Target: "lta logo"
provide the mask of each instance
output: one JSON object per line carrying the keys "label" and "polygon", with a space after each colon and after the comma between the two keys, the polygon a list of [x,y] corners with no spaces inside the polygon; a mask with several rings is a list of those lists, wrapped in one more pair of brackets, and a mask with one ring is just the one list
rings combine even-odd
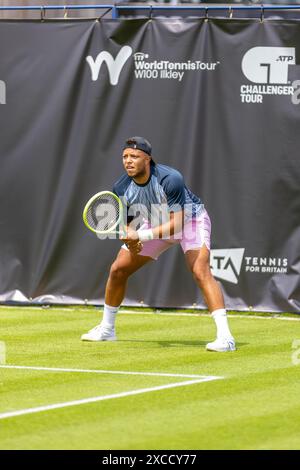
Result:
{"label": "lta logo", "polygon": [[235,248],[233,249],[217,249],[211,250],[210,263],[213,275],[218,278],[232,283],[237,284],[240,273],[245,250],[244,248]]}
{"label": "lta logo", "polygon": [[109,76],[110,84],[114,86],[118,84],[119,77],[122,70],[125,64],[129,58],[132,54],[132,48],[129,46],[123,46],[114,60],[113,56],[109,52],[105,51],[100,52],[94,61],[93,56],[87,56],[86,60],[89,65],[91,70],[92,80],[95,81],[98,79],[101,67],[104,61],[107,67]]}

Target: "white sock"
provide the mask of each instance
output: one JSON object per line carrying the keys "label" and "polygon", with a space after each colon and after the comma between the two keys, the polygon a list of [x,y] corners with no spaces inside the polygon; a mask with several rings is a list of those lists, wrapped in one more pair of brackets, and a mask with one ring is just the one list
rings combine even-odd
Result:
{"label": "white sock", "polygon": [[212,312],[212,316],[214,319],[216,324],[217,330],[217,338],[224,338],[229,339],[227,338],[233,339],[233,337],[230,331],[227,319],[226,310],[227,309],[219,309]]}
{"label": "white sock", "polygon": [[114,329],[116,316],[118,312],[120,306],[116,307],[107,305],[108,304],[104,304],[103,316],[101,324],[105,327],[112,328]]}

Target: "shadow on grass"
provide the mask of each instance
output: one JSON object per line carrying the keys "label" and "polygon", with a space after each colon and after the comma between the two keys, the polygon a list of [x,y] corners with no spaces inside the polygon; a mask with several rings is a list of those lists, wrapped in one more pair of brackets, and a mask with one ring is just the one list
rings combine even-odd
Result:
{"label": "shadow on grass", "polygon": [[[193,347],[206,346],[206,344],[212,340],[203,341],[197,340],[174,340],[170,341],[166,340],[145,340],[125,339],[123,340],[118,340],[118,343],[143,343],[157,345],[165,348],[174,347],[180,347],[184,346]],[[243,343],[239,342],[235,344],[238,350],[239,349],[244,346],[250,344],[248,343]]]}

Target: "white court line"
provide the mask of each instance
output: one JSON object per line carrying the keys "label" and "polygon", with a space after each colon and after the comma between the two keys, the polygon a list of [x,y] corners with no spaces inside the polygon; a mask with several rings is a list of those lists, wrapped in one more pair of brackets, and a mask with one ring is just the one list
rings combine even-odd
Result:
{"label": "white court line", "polygon": [[[299,318],[293,317],[289,317],[281,316],[280,312],[265,312],[270,314],[268,315],[250,315],[246,309],[243,314],[233,314],[227,313],[227,317],[231,318],[271,320],[292,321],[300,321],[300,314]],[[210,313],[201,313],[171,312],[157,311],[141,311],[141,312],[124,308],[125,309],[121,309],[119,313],[129,314],[144,315],[172,316],[179,316],[202,317],[211,317]],[[51,313],[51,309],[68,312],[75,312],[79,309],[84,309],[86,305],[78,304],[75,308],[71,307],[58,307],[54,304],[48,307],[44,307],[39,305],[33,306],[25,305],[20,306],[20,308],[24,308],[29,310],[40,311],[49,310]],[[13,307],[7,306],[0,306],[0,311]],[[103,306],[97,306],[96,311],[103,309]]]}
{"label": "white court line", "polygon": [[[120,310],[120,313],[129,314],[144,315],[169,316],[180,316],[185,317],[183,316],[194,317],[203,317],[210,318],[212,314],[208,313],[195,313],[173,312],[166,312],[162,311],[154,312],[141,312],[130,310],[123,309],[125,310]],[[273,320],[300,321],[300,318],[292,317],[286,317],[280,316],[280,313],[276,313],[264,316],[265,315],[250,315],[245,312],[245,314],[233,314],[227,313],[227,318],[231,318],[252,319]]]}
{"label": "white court line", "polygon": [[188,381],[180,382],[147,388],[140,389],[108,395],[92,397],[73,401],[58,403],[55,404],[20,410],[5,412],[0,414],[0,420],[18,416],[42,412],[57,409],[68,407],[75,406],[107,400],[112,399],[119,398],[141,394],[184,386],[196,384],[224,378],[222,377],[203,377],[202,379],[192,380]]}
{"label": "white court line", "polygon": [[162,373],[148,372],[122,371],[118,371],[86,369],[60,368],[47,367],[37,366],[32,366],[10,365],[0,365],[0,368],[13,369],[19,369],[32,370],[54,372],[61,372],[84,373],[109,374],[126,375],[134,375],[166,377],[171,377],[194,378],[206,378],[217,379],[223,377],[189,374]]}

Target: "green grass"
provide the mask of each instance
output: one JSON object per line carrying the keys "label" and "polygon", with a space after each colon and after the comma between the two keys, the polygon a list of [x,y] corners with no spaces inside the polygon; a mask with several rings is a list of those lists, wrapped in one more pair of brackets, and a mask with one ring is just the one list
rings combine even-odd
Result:
{"label": "green grass", "polygon": [[[224,379],[119,398],[8,418],[0,420],[0,449],[250,449],[300,449],[300,366],[292,364],[292,341],[300,338],[300,321],[284,321],[274,318],[230,317],[231,328],[237,340],[238,352],[225,354],[205,352],[205,344],[215,337],[215,325],[209,316],[174,316],[147,312],[136,314],[120,313],[117,323],[118,343],[80,343],[80,335],[99,322],[99,311],[94,308],[54,308],[0,307],[1,329],[0,340],[6,343],[6,364],[65,368],[173,373],[222,376]],[[191,379],[172,377],[122,375],[43,371],[0,368],[0,415],[5,412],[158,386]]]}

